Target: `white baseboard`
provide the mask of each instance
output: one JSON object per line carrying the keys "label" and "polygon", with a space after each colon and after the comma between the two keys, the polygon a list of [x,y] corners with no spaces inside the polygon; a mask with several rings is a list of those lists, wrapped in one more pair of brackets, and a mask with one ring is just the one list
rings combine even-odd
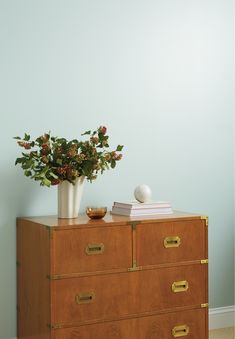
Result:
{"label": "white baseboard", "polygon": [[215,329],[235,326],[235,306],[226,306],[228,307],[224,307],[209,309],[209,328],[210,330]]}

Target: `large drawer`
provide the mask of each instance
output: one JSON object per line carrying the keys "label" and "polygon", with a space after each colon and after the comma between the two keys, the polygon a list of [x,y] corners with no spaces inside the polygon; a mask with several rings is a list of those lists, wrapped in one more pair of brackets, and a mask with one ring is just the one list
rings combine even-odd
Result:
{"label": "large drawer", "polygon": [[137,225],[136,234],[137,262],[139,266],[144,266],[168,263],[173,263],[187,261],[199,260],[207,258],[207,229],[204,220],[194,220],[190,221],[174,221],[176,222],[169,221],[161,223],[145,223]]}
{"label": "large drawer", "polygon": [[141,314],[145,312],[168,310],[178,307],[190,306],[202,304],[207,302],[207,293],[206,289],[207,279],[207,265],[195,264],[169,268],[169,267],[124,273],[112,274],[106,274],[94,276],[63,279],[52,281],[52,322],[58,324],[63,324],[82,323],[85,321],[111,319],[128,315]]}
{"label": "large drawer", "polygon": [[132,263],[132,231],[130,226],[116,226],[112,227],[108,227],[73,229],[53,231],[52,240],[52,274],[66,274],[101,271],[114,269],[118,269],[131,267]]}
{"label": "large drawer", "polygon": [[130,339],[134,338],[143,339],[172,339],[181,337],[187,339],[208,339],[207,314],[207,310],[203,309],[196,309],[194,310],[173,313],[169,313],[162,315],[158,315],[111,322],[107,322],[74,328],[60,329],[52,332],[52,339]]}

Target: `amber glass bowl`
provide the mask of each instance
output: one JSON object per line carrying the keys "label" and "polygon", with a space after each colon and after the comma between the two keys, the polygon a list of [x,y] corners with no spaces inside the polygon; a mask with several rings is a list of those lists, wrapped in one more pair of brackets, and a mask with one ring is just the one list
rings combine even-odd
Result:
{"label": "amber glass bowl", "polygon": [[100,219],[104,217],[107,211],[107,207],[87,207],[86,209],[86,213],[89,218],[94,219]]}

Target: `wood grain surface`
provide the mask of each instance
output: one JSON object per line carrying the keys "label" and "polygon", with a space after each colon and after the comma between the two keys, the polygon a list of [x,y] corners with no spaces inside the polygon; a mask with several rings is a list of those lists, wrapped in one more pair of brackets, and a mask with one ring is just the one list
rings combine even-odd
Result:
{"label": "wood grain surface", "polygon": [[[172,335],[172,328],[186,323],[190,330],[186,338],[208,339],[208,308],[201,308],[201,304],[208,303],[208,265],[200,263],[202,259],[207,259],[207,241],[208,233],[207,220],[199,215],[181,212],[166,216],[160,215],[148,217],[132,218],[108,215],[103,220],[91,220],[84,214],[75,219],[59,219],[55,216],[26,218],[17,218],[17,334],[19,339],[116,339],[171,339]],[[164,237],[178,236],[182,242],[178,248],[164,248]],[[180,292],[173,292],[172,285],[176,282],[187,281],[188,288]],[[87,252],[87,248],[103,248],[99,253]]]}

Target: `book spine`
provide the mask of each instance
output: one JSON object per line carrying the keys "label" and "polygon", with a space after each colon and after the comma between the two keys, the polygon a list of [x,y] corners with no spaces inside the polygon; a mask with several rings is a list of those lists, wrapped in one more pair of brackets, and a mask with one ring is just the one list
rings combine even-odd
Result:
{"label": "book spine", "polygon": [[115,214],[117,214],[129,216],[137,216],[146,215],[163,214],[169,214],[173,213],[172,209],[170,208],[153,209],[149,209],[135,210],[129,210],[125,208],[112,207],[112,213]]}
{"label": "book spine", "polygon": [[164,208],[171,208],[171,205],[169,204],[161,204],[149,205],[151,204],[135,205],[126,204],[116,203],[114,201],[114,203],[113,207],[118,208],[122,208],[130,210],[138,210],[147,209]]}

